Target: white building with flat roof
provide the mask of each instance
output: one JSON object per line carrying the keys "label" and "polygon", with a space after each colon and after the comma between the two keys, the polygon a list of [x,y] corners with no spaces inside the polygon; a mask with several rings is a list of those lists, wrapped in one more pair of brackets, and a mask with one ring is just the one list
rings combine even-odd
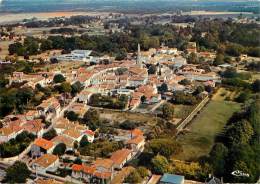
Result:
{"label": "white building with flat roof", "polygon": [[64,54],[56,57],[57,60],[60,61],[84,61],[84,62],[88,61],[92,59],[92,55],[91,57],[90,55],[92,51],[90,50],[74,50],[69,54]]}

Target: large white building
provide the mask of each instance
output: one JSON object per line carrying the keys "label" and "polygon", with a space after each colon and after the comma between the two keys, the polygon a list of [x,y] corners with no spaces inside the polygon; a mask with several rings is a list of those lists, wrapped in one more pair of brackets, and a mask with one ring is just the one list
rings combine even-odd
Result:
{"label": "large white building", "polygon": [[83,61],[85,62],[90,60],[91,58],[92,60],[92,56],[90,56],[90,55],[92,51],[90,50],[74,50],[70,53],[72,54],[64,54],[56,57],[57,60],[60,61]]}

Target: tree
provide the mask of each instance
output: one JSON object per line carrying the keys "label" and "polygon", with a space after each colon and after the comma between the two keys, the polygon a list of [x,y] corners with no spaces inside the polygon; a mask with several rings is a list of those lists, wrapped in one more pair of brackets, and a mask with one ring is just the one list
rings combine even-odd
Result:
{"label": "tree", "polygon": [[226,69],[222,74],[223,77],[226,78],[233,78],[237,77],[238,74],[237,73],[236,69],[232,67],[230,67]]}
{"label": "tree", "polygon": [[86,135],[84,135],[81,140],[79,144],[81,146],[79,147],[84,147],[88,145],[89,145],[89,143],[88,139]]}
{"label": "tree", "polygon": [[141,101],[143,104],[146,100],[146,96],[142,95],[144,96],[141,96]]}
{"label": "tree", "polygon": [[128,120],[124,121],[124,122],[120,124],[120,128],[126,130],[132,130],[138,127],[139,125],[139,123]]}
{"label": "tree", "polygon": [[91,108],[92,109],[90,109],[84,114],[83,119],[84,122],[87,123],[87,124],[91,130],[95,131],[98,127],[100,124],[100,118],[99,111],[96,110]]}
{"label": "tree", "polygon": [[8,50],[10,55],[17,54],[17,55],[22,56],[25,54],[25,49],[21,43],[20,42],[16,42],[14,43],[9,45],[9,46]]}
{"label": "tree", "polygon": [[78,141],[76,141],[78,140],[74,141],[73,146],[74,149],[78,149],[79,145]]}
{"label": "tree", "polygon": [[8,183],[26,183],[26,179],[29,178],[29,177],[31,173],[29,169],[28,169],[26,164],[22,162],[18,161],[16,161],[13,165],[8,168],[7,168],[6,172],[5,181]]}
{"label": "tree", "polygon": [[184,79],[180,81],[179,84],[186,86],[186,85],[190,85],[191,83],[191,81],[187,79]]}
{"label": "tree", "polygon": [[217,54],[217,55],[213,63],[216,67],[217,66],[223,64],[224,64],[224,55],[222,54]]}
{"label": "tree", "polygon": [[153,171],[157,174],[163,174],[169,172],[170,168],[169,167],[169,163],[167,159],[164,156],[158,155],[154,157],[151,162],[152,162],[152,167]]}
{"label": "tree", "polygon": [[171,120],[174,116],[174,109],[173,105],[172,105],[168,103],[167,103],[163,105],[162,109],[163,117],[167,119],[167,120]]}
{"label": "tree", "polygon": [[228,149],[221,143],[216,143],[213,147],[209,155],[210,155],[210,161],[215,175],[219,177],[224,175],[225,171],[225,161],[228,154]]}
{"label": "tree", "polygon": [[53,64],[58,63],[58,59],[54,57],[52,57],[51,59],[50,57],[50,62]]}
{"label": "tree", "polygon": [[80,82],[78,80],[77,82],[71,85],[71,92],[74,96],[75,95],[81,91],[82,90],[82,86]]}
{"label": "tree", "polygon": [[168,85],[166,83],[162,83],[162,85],[160,86],[160,90],[163,94],[164,93],[168,91]]}
{"label": "tree", "polygon": [[155,74],[157,70],[157,67],[155,65],[151,65],[148,69],[148,74]]}
{"label": "tree", "polygon": [[171,101],[176,104],[192,105],[193,105],[197,103],[198,101],[196,97],[191,94],[187,93],[186,95],[183,91],[176,91],[175,93],[174,91]]}
{"label": "tree", "polygon": [[65,117],[67,118],[71,121],[77,121],[79,117],[80,116],[73,111],[70,111],[65,113]]}
{"label": "tree", "polygon": [[142,178],[147,178],[145,177],[149,176],[149,170],[146,168],[141,166],[137,168],[137,171]]}
{"label": "tree", "polygon": [[187,61],[189,64],[198,64],[199,62],[199,60],[196,54],[194,53],[192,53],[188,56]]}
{"label": "tree", "polygon": [[127,53],[125,49],[120,49],[120,50],[116,55],[115,60],[120,60],[118,61],[125,59],[127,57]]}
{"label": "tree", "polygon": [[182,146],[177,142],[171,139],[167,138],[161,138],[159,139],[153,139],[148,143],[146,147],[148,151],[154,155],[158,155],[159,154],[167,158],[171,158],[171,156],[178,154],[182,152]]}
{"label": "tree", "polygon": [[98,110],[92,108],[90,109],[85,113],[83,117],[84,121],[88,122],[92,122],[96,123],[96,122],[100,121],[100,115],[98,111]]}
{"label": "tree", "polygon": [[143,179],[140,175],[135,169],[134,171],[133,171],[125,178],[124,183],[141,183]]}
{"label": "tree", "polygon": [[260,92],[260,79],[255,80],[252,84],[252,87],[253,91],[257,93]]}
{"label": "tree", "polygon": [[59,155],[60,156],[64,154],[66,150],[66,145],[64,143],[60,143],[54,148],[53,153],[55,155]]}
{"label": "tree", "polygon": [[244,50],[243,46],[242,46],[238,44],[229,44],[227,47],[225,52],[229,55],[237,57],[241,55],[241,52],[242,54]]}
{"label": "tree", "polygon": [[66,81],[65,77],[61,74],[56,74],[53,79],[53,82],[56,83],[61,83]]}
{"label": "tree", "polygon": [[56,130],[52,128],[53,129],[51,129],[47,132],[43,134],[43,138],[49,140],[50,140],[57,136],[57,134]]}
{"label": "tree", "polygon": [[0,88],[4,88],[9,82],[9,80],[8,79],[1,75],[0,78]]}
{"label": "tree", "polygon": [[41,49],[43,51],[51,50],[52,48],[52,41],[50,40],[43,40],[41,44],[40,50]]}
{"label": "tree", "polygon": [[253,133],[253,129],[250,123],[246,120],[241,120],[227,127],[227,129],[225,133],[225,136],[229,142],[228,141],[228,145],[243,144],[248,144],[250,139],[254,132]]}
{"label": "tree", "polygon": [[205,90],[204,86],[198,86],[194,92],[193,95],[197,95],[201,93]]}
{"label": "tree", "polygon": [[82,160],[78,157],[72,162],[75,164],[81,165],[82,164]]}
{"label": "tree", "polygon": [[250,97],[250,96],[249,92],[241,92],[238,97],[236,97],[235,101],[239,103],[243,103],[249,99]]}
{"label": "tree", "polygon": [[59,88],[59,92],[62,93],[70,93],[72,89],[70,83],[66,82],[62,82]]}

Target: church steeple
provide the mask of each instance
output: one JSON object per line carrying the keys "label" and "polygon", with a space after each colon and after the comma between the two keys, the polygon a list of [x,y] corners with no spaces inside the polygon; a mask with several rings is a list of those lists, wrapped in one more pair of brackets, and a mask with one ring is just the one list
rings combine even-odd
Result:
{"label": "church steeple", "polygon": [[136,64],[140,66],[142,66],[141,56],[141,52],[140,45],[138,42],[138,47],[137,60]]}

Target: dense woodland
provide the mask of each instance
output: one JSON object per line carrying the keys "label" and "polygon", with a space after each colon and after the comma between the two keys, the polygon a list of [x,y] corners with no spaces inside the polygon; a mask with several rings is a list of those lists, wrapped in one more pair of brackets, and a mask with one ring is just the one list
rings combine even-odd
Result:
{"label": "dense woodland", "polygon": [[89,49],[94,51],[99,54],[105,53],[108,54],[117,55],[121,53],[132,52],[136,51],[137,47],[137,43],[140,43],[143,50],[147,50],[150,48],[158,48],[163,43],[170,47],[176,47],[181,50],[185,50],[189,41],[195,41],[197,44],[200,51],[212,50],[217,50],[218,54],[237,57],[241,54],[247,54],[251,56],[260,57],[260,49],[259,45],[260,41],[260,33],[259,25],[255,24],[241,24],[233,23],[229,20],[225,21],[220,19],[210,20],[204,19],[195,22],[194,28],[189,27],[180,29],[172,25],[155,25],[151,24],[143,25],[130,25],[126,27],[124,33],[112,33],[109,35],[91,36],[85,35],[66,38],[62,36],[51,36],[47,39],[37,39],[29,37],[25,39],[23,44],[18,42],[10,45],[9,50],[10,55],[15,54],[21,56],[37,54],[52,49],[62,49],[66,51],[70,51],[74,49]]}

